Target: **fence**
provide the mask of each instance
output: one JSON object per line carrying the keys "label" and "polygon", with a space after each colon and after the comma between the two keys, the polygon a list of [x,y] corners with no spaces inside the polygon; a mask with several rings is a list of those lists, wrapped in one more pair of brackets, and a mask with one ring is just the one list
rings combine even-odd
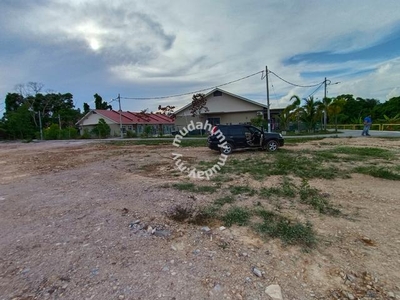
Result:
{"label": "fence", "polygon": [[[400,129],[400,124],[372,124],[370,129],[373,130],[377,130],[381,131],[385,130],[390,131],[399,131]],[[339,124],[337,125],[336,125],[338,129],[343,129],[343,130],[347,129],[352,130],[362,130],[364,126],[365,125],[359,124]],[[327,125],[327,129],[335,129],[335,125]]]}

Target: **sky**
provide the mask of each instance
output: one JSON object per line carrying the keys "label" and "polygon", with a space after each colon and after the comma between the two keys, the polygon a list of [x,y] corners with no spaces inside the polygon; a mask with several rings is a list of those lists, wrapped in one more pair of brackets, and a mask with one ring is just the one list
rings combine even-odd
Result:
{"label": "sky", "polygon": [[[120,94],[122,110],[139,111],[145,109],[156,112],[158,105],[175,105],[178,109],[191,101],[191,93],[219,86],[226,91],[266,104],[267,98],[265,74],[259,73],[242,80],[235,80],[269,69],[268,81],[271,108],[286,107],[294,94],[304,99],[311,95],[318,100],[324,98],[324,85],[318,86],[327,78],[327,97],[334,97],[341,94],[352,94],[357,97],[378,99],[383,102],[400,94],[400,0],[306,0],[173,0],[169,1],[155,0],[0,0],[0,39],[0,113],[4,108],[4,99],[8,93],[16,92],[15,85],[36,82],[44,84],[43,92],[73,93],[76,107],[81,109],[86,101],[93,109],[94,94],[98,93],[109,103]],[[154,98],[188,93],[184,96],[156,99],[126,99],[131,98]],[[113,108],[118,110],[118,103],[113,101]],[[220,86],[231,81],[237,82]]]}

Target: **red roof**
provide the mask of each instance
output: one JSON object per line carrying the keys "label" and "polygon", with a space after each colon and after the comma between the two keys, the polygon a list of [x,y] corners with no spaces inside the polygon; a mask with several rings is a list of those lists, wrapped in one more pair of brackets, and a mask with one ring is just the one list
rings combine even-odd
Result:
{"label": "red roof", "polygon": [[[122,124],[174,124],[174,120],[166,115],[149,113],[142,113],[126,111],[121,111],[122,120]],[[94,113],[97,113],[115,122],[116,123],[120,123],[120,115],[118,111],[112,110],[93,110]]]}

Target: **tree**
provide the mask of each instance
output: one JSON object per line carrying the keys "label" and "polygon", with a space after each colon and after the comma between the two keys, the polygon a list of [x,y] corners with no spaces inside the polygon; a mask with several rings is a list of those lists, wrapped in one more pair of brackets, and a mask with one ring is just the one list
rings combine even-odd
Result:
{"label": "tree", "polygon": [[308,130],[311,130],[315,132],[315,129],[317,121],[318,114],[317,113],[317,104],[314,100],[313,96],[311,96],[306,99],[305,100],[305,104],[302,106],[300,119],[304,122],[306,123]]}
{"label": "tree", "polygon": [[107,124],[103,118],[100,118],[97,125],[96,124],[95,128],[91,131],[95,134],[100,138],[105,138],[109,136],[111,131],[111,129],[109,125]]}
{"label": "tree", "polygon": [[299,113],[299,109],[301,102],[300,98],[295,95],[290,98],[290,101],[294,100],[293,103],[289,104],[280,114],[278,117],[279,119],[282,130],[288,130],[288,127],[290,120],[297,119],[298,122]]}
{"label": "tree", "polygon": [[163,108],[160,104],[158,107],[158,112],[157,110],[156,114],[161,114],[169,116],[173,115],[173,112],[175,108],[175,106],[172,106],[168,105],[164,107]]}
{"label": "tree", "polygon": [[90,110],[90,107],[88,103],[84,102],[86,103],[83,103],[83,108],[84,112],[82,112],[86,115]]}
{"label": "tree", "polygon": [[110,105],[105,101],[103,101],[102,97],[96,93],[94,96],[95,100],[95,109],[110,110],[112,109],[112,106]]}
{"label": "tree", "polygon": [[338,122],[338,116],[342,111],[346,103],[346,99],[344,98],[338,97],[334,99],[333,99],[332,103],[331,103],[328,108],[330,116],[331,114],[334,118],[335,130],[336,133],[338,130],[337,126]]}
{"label": "tree", "polygon": [[319,117],[323,116],[324,117],[323,124],[323,129],[326,130],[325,124],[325,120],[327,120],[329,116],[329,107],[332,102],[332,99],[330,98],[325,97],[322,101],[318,101],[316,102],[317,108],[317,113]]}
{"label": "tree", "polygon": [[204,94],[198,93],[200,94],[194,94],[192,98],[191,110],[190,111],[191,115],[194,117],[201,114],[203,109],[204,112],[208,112],[210,110],[206,107],[207,101],[207,99]]}

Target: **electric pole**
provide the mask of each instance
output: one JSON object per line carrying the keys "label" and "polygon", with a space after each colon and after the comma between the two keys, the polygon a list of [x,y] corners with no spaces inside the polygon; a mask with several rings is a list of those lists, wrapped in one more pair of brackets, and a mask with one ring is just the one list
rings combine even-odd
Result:
{"label": "electric pole", "polygon": [[268,73],[268,67],[266,66],[266,84],[267,102],[267,117],[268,129],[268,133],[272,132],[271,131],[270,113],[270,107],[269,94],[269,90]]}
{"label": "electric pole", "polygon": [[324,130],[326,130],[327,116],[326,105],[327,89],[327,79],[325,76],[324,85],[324,97],[323,101],[324,105]]}
{"label": "electric pole", "polygon": [[121,103],[120,94],[118,94],[119,109],[120,123],[120,133],[122,139],[123,137],[122,122],[122,116]]}

